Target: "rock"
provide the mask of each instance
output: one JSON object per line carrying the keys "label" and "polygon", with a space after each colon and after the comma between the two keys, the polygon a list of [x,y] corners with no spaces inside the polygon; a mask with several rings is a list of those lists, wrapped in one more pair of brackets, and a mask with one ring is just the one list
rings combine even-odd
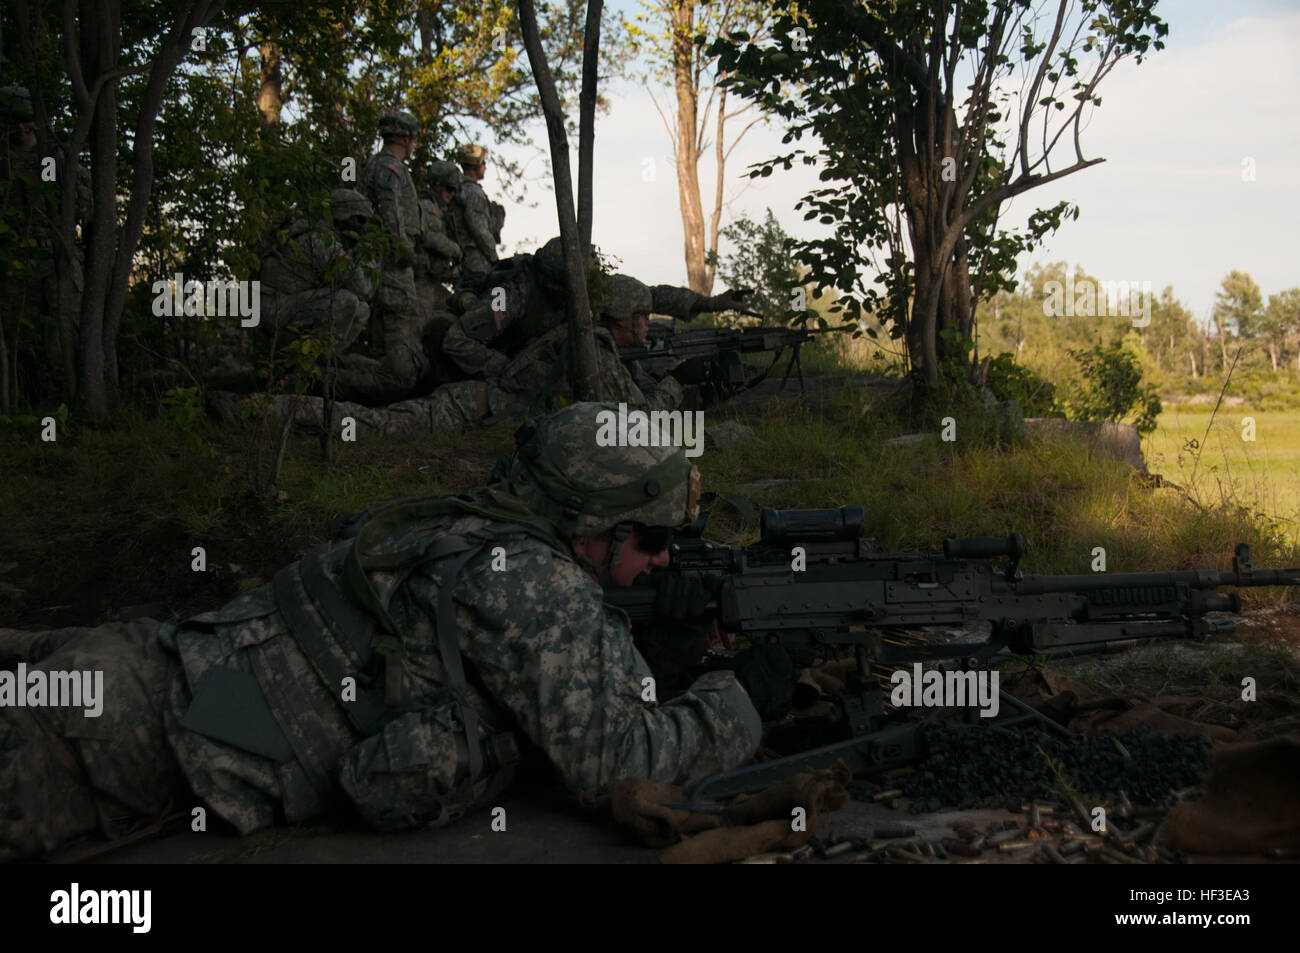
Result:
{"label": "rock", "polygon": [[761,498],[785,487],[794,482],[794,480],[778,478],[766,478],[740,485],[737,489],[738,493],[747,498]]}
{"label": "rock", "polygon": [[1002,445],[1022,442],[1028,438],[1028,431],[1023,413],[1017,402],[1010,400],[997,402],[991,409],[991,413],[995,422],[998,441]]}
{"label": "rock", "polygon": [[893,438],[883,441],[883,446],[913,446],[921,444],[932,438],[936,435],[921,433],[914,433]]}
{"label": "rock", "polygon": [[726,421],[708,426],[705,431],[706,438],[711,440],[717,448],[725,449],[739,444],[756,440],[756,434],[752,427],[738,421]]}
{"label": "rock", "polygon": [[1104,422],[1069,421],[1058,418],[1025,418],[1024,423],[1029,433],[1035,436],[1064,438],[1089,447],[1095,452],[1107,455],[1127,463],[1143,474],[1149,473],[1141,452],[1140,439],[1134,427],[1128,424]]}

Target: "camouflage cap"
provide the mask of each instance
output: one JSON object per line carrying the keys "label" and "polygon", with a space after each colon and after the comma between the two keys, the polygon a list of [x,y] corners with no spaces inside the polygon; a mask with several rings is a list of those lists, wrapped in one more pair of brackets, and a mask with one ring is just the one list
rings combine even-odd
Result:
{"label": "camouflage cap", "polygon": [[332,216],[335,222],[356,218],[371,218],[374,214],[373,207],[368,199],[356,190],[339,188],[331,191],[330,195]]}
{"label": "camouflage cap", "polygon": [[483,146],[476,144],[465,144],[460,147],[457,154],[460,165],[476,166],[487,161],[488,154],[488,150]]}
{"label": "camouflage cap", "polygon": [[603,294],[599,303],[600,317],[620,322],[637,314],[649,314],[653,306],[652,294],[648,287],[636,279],[626,275],[617,274],[608,277],[604,283]]}
{"label": "camouflage cap", "polygon": [[563,536],[596,536],[622,523],[675,527],[694,521],[698,511],[700,476],[680,446],[618,446],[619,405],[583,402],[571,405],[551,415],[530,419],[516,434],[517,449],[508,477],[510,490],[536,512],[554,521]]}
{"label": "camouflage cap", "polygon": [[33,110],[30,92],[26,87],[19,85],[11,85],[0,88],[0,114],[11,122],[30,122],[33,118]]}
{"label": "camouflage cap", "polygon": [[419,123],[415,116],[408,112],[400,111],[386,114],[379,120],[378,128],[381,135],[386,136],[416,136],[419,132]]}
{"label": "camouflage cap", "polygon": [[454,189],[458,188],[461,182],[462,174],[454,163],[443,161],[433,161],[428,168],[428,178],[431,183],[445,188]]}

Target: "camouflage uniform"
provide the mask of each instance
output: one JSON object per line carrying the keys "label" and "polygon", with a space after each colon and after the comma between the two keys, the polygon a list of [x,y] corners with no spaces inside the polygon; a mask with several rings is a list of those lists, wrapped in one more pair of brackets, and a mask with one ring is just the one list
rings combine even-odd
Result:
{"label": "camouflage uniform", "polygon": [[[619,777],[681,784],[743,763],[758,747],[760,724],[751,702],[730,672],[709,672],[676,697],[656,703],[642,701],[643,680],[652,673],[631,639],[626,616],[603,605],[600,585],[620,557],[622,542],[612,545],[604,567],[576,554],[568,541],[631,525],[677,525],[694,512],[699,479],[679,448],[607,448],[595,443],[597,405],[579,403],[521,429],[521,444],[504,485],[467,496],[395,502],[375,510],[353,539],[326,544],[227,606],[176,625],[149,621],[44,634],[59,647],[40,668],[105,671],[105,711],[98,720],[64,709],[0,707],[0,861],[36,854],[98,826],[112,836],[110,818],[194,807],[193,795],[244,834],[283,820],[299,822],[351,803],[368,823],[383,830],[445,824],[494,800],[511,780],[521,743],[540,748],[572,791],[606,792]],[[0,630],[0,658],[11,642],[31,643],[29,634]]]}
{"label": "camouflage uniform", "polygon": [[[452,202],[452,213],[456,228],[456,236],[464,254],[457,291],[478,292],[498,259],[496,248],[504,218],[504,209],[489,200],[479,183],[466,175]],[[487,152],[482,146],[470,145],[461,149],[460,158],[463,166],[474,166],[486,161]]]}
{"label": "camouflage uniform", "polygon": [[[348,416],[354,418],[361,434],[371,437],[413,438],[433,434],[457,434],[485,424],[489,418],[512,417],[543,410],[557,400],[568,400],[568,327],[556,327],[507,364],[500,374],[487,381],[466,381],[442,385],[429,395],[374,408],[346,402],[334,403],[334,423]],[[658,378],[637,368],[630,371],[622,361],[610,331],[598,326],[594,332],[598,373],[604,398],[649,410],[672,410],[682,406],[683,389],[670,375]],[[292,415],[298,425],[314,428],[325,426],[323,400],[316,397],[281,396],[274,399],[269,413],[281,418]]]}
{"label": "camouflage uniform", "polygon": [[506,272],[495,274],[474,305],[455,322],[443,340],[443,355],[465,374],[491,377],[501,373],[511,357],[551,330],[565,324],[563,256],[559,238],[545,244],[535,256],[517,255],[515,266]]}
{"label": "camouflage uniform", "polygon": [[[240,329],[224,329],[222,343],[207,350],[203,356],[205,385],[213,388],[249,392],[261,386],[255,363],[269,356],[272,343],[281,350],[292,336],[313,335],[325,343],[332,337],[334,354],[342,354],[364,330],[370,318],[378,263],[360,256],[347,232],[374,214],[368,200],[355,190],[337,189],[331,193],[331,211],[334,227],[314,226],[303,218],[294,221],[277,237],[270,251],[263,255],[259,271],[261,308],[258,337],[255,347],[247,348]],[[342,258],[347,260],[346,268],[335,264]]]}
{"label": "camouflage uniform", "polygon": [[[393,257],[384,260],[374,323],[381,359],[349,354],[338,374],[338,395],[347,399],[382,402],[414,392],[430,369],[422,345],[424,326],[431,315],[431,306],[422,302],[417,291],[414,268],[418,257],[424,223],[418,196],[405,162],[386,149],[373,156],[362,171],[358,189],[371,200],[394,246]],[[416,136],[419,125],[412,114],[401,112],[382,116],[379,129],[386,142],[404,136]]]}
{"label": "camouflage uniform", "polygon": [[[566,322],[563,252],[560,238],[554,238],[541,248],[534,257],[521,256],[518,264],[508,274],[492,276],[491,287],[484,287],[474,305],[457,320],[443,341],[443,354],[464,373],[489,377],[502,371],[508,358],[516,355],[537,338]],[[689,323],[700,312],[722,307],[721,296],[710,298],[686,288],[659,285],[648,289],[647,313],[667,315]],[[598,288],[593,287],[593,300],[598,296]]]}

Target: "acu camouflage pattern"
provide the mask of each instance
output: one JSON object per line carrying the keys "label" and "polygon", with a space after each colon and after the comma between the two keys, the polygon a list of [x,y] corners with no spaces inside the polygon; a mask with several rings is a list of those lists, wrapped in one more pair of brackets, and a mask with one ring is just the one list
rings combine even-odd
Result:
{"label": "acu camouflage pattern", "polygon": [[[368,323],[371,311],[369,302],[376,290],[374,276],[378,270],[377,262],[360,258],[354,250],[349,251],[338,231],[322,227],[312,228],[306,220],[297,220],[290,225],[283,237],[262,260],[259,274],[262,292],[262,319],[258,327],[268,336],[287,330],[310,331],[323,336],[328,332],[333,334],[337,349],[342,350],[352,344]],[[336,261],[346,258],[347,266],[339,271]]]}
{"label": "acu camouflage pattern", "polygon": [[568,537],[597,535],[622,522],[637,522],[652,526],[676,527],[692,523],[698,515],[699,475],[679,446],[624,447],[600,444],[600,414],[618,415],[617,405],[586,402],[573,404],[548,416],[533,419],[517,436],[518,446],[507,477],[509,490],[535,512],[547,516]]}
{"label": "acu camouflage pattern", "polygon": [[443,354],[465,374],[492,377],[500,374],[514,355],[551,329],[564,323],[564,294],[550,285],[539,265],[539,256],[517,256],[517,262],[507,271],[494,273],[489,284],[472,307],[457,319],[442,342]]}
{"label": "acu camouflage pattern", "polygon": [[425,224],[416,190],[405,163],[388,151],[381,151],[368,162],[361,175],[358,189],[370,199],[395,247],[393,257],[384,261],[378,297],[378,308],[373,321],[375,341],[381,352],[378,358],[357,354],[346,355],[336,377],[336,394],[345,399],[379,404],[411,394],[429,379],[430,364],[421,339],[432,316],[432,302],[423,301],[418,293],[415,273]]}
{"label": "acu camouflage pattern", "polygon": [[[490,418],[514,418],[545,412],[554,404],[569,402],[567,363],[569,352],[567,327],[560,326],[543,335],[507,364],[500,374],[487,381],[465,381],[440,386],[427,396],[373,408],[345,401],[335,402],[334,427],[342,416],[354,416],[360,433],[368,437],[414,438],[431,434],[457,434],[484,424]],[[619,358],[618,348],[606,328],[594,328],[599,382],[604,399],[651,411],[679,409],[683,400],[682,386],[669,375],[657,380],[640,370],[630,371]],[[316,428],[326,425],[323,399],[311,396],[280,395],[272,400],[270,412],[281,419],[292,415],[298,425]]]}
{"label": "acu camouflage pattern", "polygon": [[168,689],[179,667],[156,641],[158,622],[141,620],[89,628],[71,628],[40,633],[0,630],[0,663],[11,671],[18,661],[28,660],[28,671],[103,671],[102,712],[98,718],[85,717],[83,708],[0,707],[0,863],[49,852],[75,837],[98,831],[111,838],[125,835],[136,818],[157,818],[168,810],[188,810],[197,803],[188,790],[167,743],[163,723]]}
{"label": "acu camouflage pattern", "polygon": [[498,259],[495,234],[501,227],[495,222],[490,204],[482,187],[474,180],[465,178],[452,201],[451,209],[456,229],[456,238],[463,251],[461,287],[475,291],[479,290]]}
{"label": "acu camouflage pattern", "polygon": [[[486,512],[519,513],[520,502],[490,489],[469,500],[479,512],[454,515],[441,500],[399,504],[397,527],[363,554],[367,583],[402,635],[400,686],[407,703],[373,734],[362,738],[345,715],[338,687],[326,685],[290,633],[270,585],[174,628],[147,622],[74,631],[42,667],[104,670],[106,706],[102,719],[84,719],[79,710],[0,709],[0,791],[9,810],[0,823],[0,858],[11,859],[45,851],[118,815],[155,815],[170,805],[191,806],[185,782],[210,808],[245,834],[283,819],[302,821],[350,801],[372,825],[385,830],[443,823],[495,799],[513,775],[508,765],[490,760],[483,776],[470,784],[461,728],[447,699],[448,676],[437,643],[436,610],[451,558],[419,557],[447,534],[481,535],[504,548],[507,571],[494,571],[489,547],[481,547],[457,575],[452,597],[461,652],[480,683],[469,687],[469,701],[480,717],[481,738],[508,730],[545,752],[572,791],[606,792],[621,777],[642,777],[664,783],[683,783],[739,765],[756,751],[761,725],[753,706],[731,672],[709,672],[682,694],[658,704],[641,701],[642,679],[652,674],[632,641],[625,616],[601,603],[602,591],[575,563],[566,545],[519,532],[493,533],[501,524]],[[181,727],[179,721],[205,676],[221,666],[253,674],[294,752],[283,761],[251,753]],[[325,564],[334,583],[348,544],[327,544]],[[316,612],[309,599],[294,611]]]}

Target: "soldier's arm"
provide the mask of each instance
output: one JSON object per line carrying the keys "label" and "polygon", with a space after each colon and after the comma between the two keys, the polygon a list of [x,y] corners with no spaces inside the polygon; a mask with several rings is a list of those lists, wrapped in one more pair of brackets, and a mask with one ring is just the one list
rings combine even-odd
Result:
{"label": "soldier's arm", "polygon": [[407,234],[403,226],[399,205],[398,189],[402,186],[401,178],[390,169],[383,169],[376,177],[374,182],[375,196],[374,204],[386,230],[398,247],[398,259],[414,260],[416,236]]}
{"label": "soldier's arm", "polygon": [[674,286],[658,285],[651,288],[653,313],[667,315],[686,322],[693,320],[696,315],[707,312],[733,310],[743,307],[744,299],[751,293],[749,289],[733,289],[711,297],[700,294],[690,289]]}
{"label": "soldier's arm", "polygon": [[662,783],[685,783],[741,765],[757,751],[761,732],[760,716],[731,672],[712,672],[695,681],[687,691],[668,700],[657,690],[649,667],[635,647],[624,616],[602,605],[601,591],[576,564],[531,541],[507,548],[504,571],[490,571],[486,560],[458,592],[462,633],[473,626],[474,636],[462,641],[468,659],[490,693],[512,712],[520,729],[545,752],[573,791],[607,791],[619,778],[645,778]]}
{"label": "soldier's arm", "polygon": [[703,309],[701,305],[708,300],[705,296],[687,288],[665,285],[656,285],[651,288],[653,313],[670,316],[685,322],[691,321]]}
{"label": "soldier's arm", "polygon": [[421,201],[422,229],[422,241],[425,248],[434,252],[444,258],[458,262],[462,256],[462,249],[447,235],[441,216],[428,200]]}
{"label": "soldier's arm", "polygon": [[455,198],[461,202],[464,210],[464,217],[470,237],[489,261],[493,262],[497,261],[496,243],[491,230],[490,213],[486,198],[481,189],[462,189]]}
{"label": "soldier's arm", "polygon": [[508,362],[506,355],[493,349],[490,344],[498,334],[491,310],[484,305],[472,309],[460,318],[445,335],[442,344],[443,354],[467,374],[483,374],[490,376],[500,372]]}

